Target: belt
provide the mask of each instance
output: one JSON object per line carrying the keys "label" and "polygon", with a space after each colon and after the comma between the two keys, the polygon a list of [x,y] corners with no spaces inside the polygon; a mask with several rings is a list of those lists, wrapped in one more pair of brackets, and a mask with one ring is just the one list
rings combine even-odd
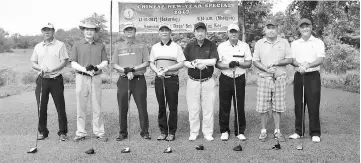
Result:
{"label": "belt", "polygon": [[41,77],[43,76],[39,75],[40,78],[47,79],[55,79],[62,76],[60,73],[59,75],[58,75],[54,77]]}
{"label": "belt", "polygon": [[[178,77],[178,75],[165,75],[164,78]],[[156,76],[156,78],[161,78],[157,76]]]}
{"label": "belt", "polygon": [[[233,74],[231,75],[226,74],[222,73],[224,75],[228,77],[233,78]],[[235,78],[237,78],[245,74],[235,74]]]}
{"label": "belt", "polygon": [[[133,78],[139,78],[145,75],[134,75]],[[120,75],[120,77],[127,78],[128,78],[127,75]]]}
{"label": "belt", "polygon": [[[89,76],[91,77],[92,76],[88,74],[83,72],[77,71],[77,73],[82,75]],[[97,74],[94,74],[94,76],[99,75],[101,73]]]}
{"label": "belt", "polygon": [[278,80],[284,78],[286,78],[286,75],[282,75],[278,77],[264,76],[258,76],[265,79]]}
{"label": "belt", "polygon": [[207,78],[199,79],[192,78],[191,76],[188,77],[194,81],[197,81],[204,82],[210,79],[211,78],[213,77],[211,76]]}

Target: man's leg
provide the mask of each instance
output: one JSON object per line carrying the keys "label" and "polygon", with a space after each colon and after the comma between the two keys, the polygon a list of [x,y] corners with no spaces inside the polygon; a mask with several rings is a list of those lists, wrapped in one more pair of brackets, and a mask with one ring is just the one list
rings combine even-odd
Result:
{"label": "man's leg", "polygon": [[85,112],[86,111],[89,94],[89,89],[86,88],[91,85],[88,83],[87,82],[86,76],[80,75],[81,74],[76,74],[76,91],[77,109],[77,127],[76,136],[78,136],[83,137],[87,135],[87,133],[85,130],[86,115]]}
{"label": "man's leg", "polygon": [[67,117],[66,112],[65,106],[64,91],[63,75],[58,75],[53,81],[52,79],[51,87],[50,91],[54,101],[55,106],[57,110],[58,114],[59,128],[58,135],[66,135],[68,131]]}
{"label": "man's leg", "polygon": [[[43,78],[39,76],[36,82],[37,84],[35,92],[37,103],[39,106],[40,94],[40,89],[42,90],[40,110],[39,124],[38,129],[39,133],[46,137],[48,136],[49,132],[47,128],[47,106],[49,98],[49,92],[50,92],[48,80]],[[42,79],[42,82],[41,81]],[[42,87],[41,85],[42,84]],[[40,88],[41,87],[43,88]]]}
{"label": "man's leg", "polygon": [[164,93],[162,79],[157,77],[155,77],[155,91],[157,100],[159,105],[158,118],[158,125],[160,129],[161,133],[167,135],[168,133],[167,119],[166,112],[166,107]]}
{"label": "man's leg", "polygon": [[166,95],[169,106],[169,129],[169,133],[173,135],[175,135],[177,129],[178,115],[178,101],[179,83],[179,79],[177,75],[176,77],[172,77],[167,79],[165,79],[166,91]]}
{"label": "man's leg", "polygon": [[269,79],[261,78],[263,77],[258,77],[257,84],[257,103],[256,110],[259,114],[260,112],[261,120],[261,125],[262,129],[261,130],[261,134],[259,138],[262,141],[266,141],[267,139],[267,132],[266,127],[267,129],[268,115],[269,114],[268,112],[271,107],[271,91],[270,86],[271,82]]}
{"label": "man's leg", "polygon": [[129,100],[128,96],[130,96],[128,93],[128,79],[120,76],[117,82],[117,98],[119,113],[119,121],[120,129],[119,134],[124,136],[128,136],[127,125],[128,104],[128,100]]}
{"label": "man's leg", "polygon": [[92,77],[92,97],[91,95],[92,105],[93,127],[93,131],[96,136],[102,137],[105,135],[104,124],[104,113],[102,108],[101,105],[102,90],[101,85],[102,82],[101,75],[97,75]]}
{"label": "man's leg", "polygon": [[138,109],[139,119],[140,123],[141,131],[140,135],[142,136],[149,135],[148,128],[149,130],[149,122],[147,108],[147,90],[146,81],[144,76],[141,76],[141,77],[133,79],[131,82],[131,88],[134,98],[134,100],[136,104]]}
{"label": "man's leg", "polygon": [[213,133],[214,121],[214,111],[215,91],[215,81],[213,77],[209,79],[209,80],[202,83],[202,102],[201,100],[203,117],[202,124],[202,131],[204,136],[207,137],[212,137]]}
{"label": "man's leg", "polygon": [[187,93],[186,97],[187,101],[187,105],[189,113],[190,134],[191,138],[193,136],[197,137],[199,133],[200,125],[200,119],[199,115],[200,111],[200,85],[198,81],[193,81],[192,79],[188,79],[187,86]]}
{"label": "man's leg", "polygon": [[[244,134],[244,132],[246,128],[246,120],[244,107],[245,103],[245,75],[242,75],[235,79],[236,83],[237,102],[237,110],[235,108],[234,110],[235,116],[236,117],[234,122],[235,134],[236,136],[240,134]],[[238,115],[238,123],[239,125],[237,129],[237,122],[236,120],[237,116],[235,115]],[[234,105],[234,108],[236,107],[235,104],[235,100],[233,101]],[[235,95],[233,95],[233,98],[235,98]],[[237,111],[238,110],[238,114]]]}
{"label": "man's leg", "polygon": [[321,130],[319,112],[320,103],[321,91],[321,84],[320,75],[318,71],[314,72],[312,72],[306,75],[305,78],[305,93],[306,97],[305,98],[307,102],[307,106],[309,114],[309,122],[310,136],[321,136]]}
{"label": "man's leg", "polygon": [[[230,133],[229,124],[230,115],[231,105],[233,90],[231,86],[232,84],[233,86],[233,81],[230,77],[224,76],[226,75],[221,74],[219,78],[219,116],[220,132],[223,133],[228,132],[228,134]],[[232,83],[230,82],[231,80],[232,82]]]}
{"label": "man's leg", "polygon": [[[302,75],[298,72],[296,72],[294,76],[294,93],[295,111],[295,133],[301,136],[305,133],[302,133],[302,123],[305,123],[303,122],[302,121],[302,115],[304,114],[301,112],[306,110],[303,110],[304,105],[302,100],[303,94],[302,95],[303,87],[303,75]],[[305,128],[304,124],[303,127],[304,128]],[[304,132],[304,129],[303,130]]]}

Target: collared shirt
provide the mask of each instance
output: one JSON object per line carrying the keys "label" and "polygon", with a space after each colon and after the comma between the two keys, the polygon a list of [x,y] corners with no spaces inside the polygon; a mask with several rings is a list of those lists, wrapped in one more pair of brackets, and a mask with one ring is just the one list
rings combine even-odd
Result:
{"label": "collared shirt", "polygon": [[[158,68],[162,67],[166,68],[170,66],[174,65],[185,60],[185,57],[182,50],[181,46],[171,40],[170,39],[168,43],[164,45],[164,43],[162,42],[157,43],[153,45],[151,50],[150,57],[150,62],[155,62],[156,67]],[[176,75],[178,74],[178,70],[174,71],[172,71],[166,72],[166,75]]]}
{"label": "collared shirt", "polygon": [[[266,38],[261,39],[256,42],[253,58],[253,61],[260,61],[263,65],[268,66],[278,61],[282,60],[286,58],[292,58],[292,55],[290,46],[287,40],[282,38],[278,37],[273,44],[272,42],[271,42]],[[277,77],[283,75],[287,73],[286,66],[277,66],[277,68],[275,72],[275,76]],[[269,76],[273,76],[273,74],[259,70],[258,74],[261,76],[265,77]]]}
{"label": "collared shirt", "polygon": [[[202,46],[199,45],[196,40],[187,44],[183,52],[187,61],[192,61],[196,59],[217,59],[218,61],[218,55],[217,48],[216,44],[207,39],[204,39]],[[201,71],[202,75],[201,79],[208,78],[212,76],[214,71],[214,66],[207,66],[207,68]],[[199,69],[193,69],[189,68],[188,71],[188,75],[193,78],[196,79],[200,79],[200,74]]]}
{"label": "collared shirt", "polygon": [[[320,57],[325,57],[325,46],[323,41],[311,35],[311,37],[306,41],[301,38],[292,42],[291,44],[292,52],[292,56],[297,62],[301,63],[305,62],[312,63]],[[306,72],[319,71],[320,69],[320,65],[316,67],[310,68],[306,70]]]}
{"label": "collared shirt", "polygon": [[[65,45],[63,42],[59,41],[54,38],[52,42],[48,43],[42,42],[38,43],[34,48],[34,49],[33,53],[31,57],[31,61],[36,62],[40,65],[43,65],[49,68],[49,69],[53,69],[59,66],[60,66],[62,61],[69,58],[69,56]],[[53,78],[61,74],[61,70],[59,70],[51,73],[47,73],[45,77]]]}
{"label": "collared shirt", "polygon": [[[96,42],[97,41],[90,43],[85,40],[85,39],[75,43],[72,48],[70,59],[70,61],[74,61],[81,65],[81,66],[85,67],[89,64],[96,66],[97,65],[104,61],[108,61],[108,60],[104,43]],[[97,74],[101,73],[101,69],[100,71],[96,72],[96,74]]]}
{"label": "collared shirt", "polygon": [[[228,41],[221,43],[218,47],[219,61],[224,64],[228,64],[232,61],[237,61],[243,64],[245,60],[247,61],[251,61],[252,57],[250,49],[248,44],[239,40],[238,40],[236,45],[232,45],[229,40]],[[246,73],[246,69],[237,66],[235,70],[235,74],[238,75],[242,75],[242,74]],[[227,69],[225,70],[221,70],[221,72],[225,75],[230,77],[233,76],[233,69]]]}
{"label": "collared shirt", "polygon": [[[129,42],[125,41],[120,43],[116,46],[115,51],[112,57],[112,63],[116,64],[122,67],[134,67],[149,61],[149,52],[147,47],[146,44],[140,43],[139,41],[135,40],[133,42]],[[143,68],[138,70],[133,73],[135,75],[143,75],[146,71],[146,67]],[[125,75],[123,72],[119,74],[121,75]]]}

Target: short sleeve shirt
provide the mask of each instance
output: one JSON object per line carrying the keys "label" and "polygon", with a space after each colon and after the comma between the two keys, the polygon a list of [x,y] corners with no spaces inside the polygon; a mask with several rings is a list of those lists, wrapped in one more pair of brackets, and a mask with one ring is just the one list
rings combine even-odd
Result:
{"label": "short sleeve shirt", "polygon": [[[224,64],[228,64],[232,61],[237,61],[241,63],[242,63],[246,60],[247,61],[251,61],[252,59],[252,57],[250,49],[248,44],[239,40],[238,41],[236,45],[232,45],[229,40],[227,41],[222,43],[218,46],[219,62],[223,63]],[[244,69],[240,67],[236,67],[235,75],[241,75],[245,73],[246,73],[246,69]],[[225,69],[227,70],[221,70],[223,74],[227,75],[228,76],[232,76],[233,74],[233,70],[229,69]]]}
{"label": "short sleeve shirt", "polygon": [[[306,41],[301,38],[292,42],[291,44],[292,52],[292,58],[294,58],[297,62],[301,63],[305,62],[312,63],[320,57],[325,57],[325,46],[323,41],[311,35],[311,37]],[[320,69],[320,65],[316,67],[310,68],[306,70],[306,72],[319,71]]]}
{"label": "short sleeve shirt", "polygon": [[[154,62],[154,64],[158,67],[156,68],[162,67],[166,68],[173,65],[183,61],[185,60],[185,57],[182,50],[181,46],[174,42],[170,40],[167,44],[163,44],[162,42],[157,43],[153,45],[151,50],[150,57],[150,62]],[[178,70],[176,71],[172,71],[166,72],[166,75],[176,75],[178,74]]]}
{"label": "short sleeve shirt", "polygon": [[[49,69],[53,69],[59,66],[60,66],[62,61],[69,58],[69,56],[66,47],[64,43],[55,39],[53,39],[53,41],[47,44],[48,43],[42,42],[38,43],[34,48],[31,58],[31,61],[36,62],[40,65],[43,65],[49,68]],[[61,74],[61,70],[59,70],[49,74],[47,77],[53,78]]]}
{"label": "short sleeve shirt", "polygon": [[[256,42],[253,58],[253,61],[260,61],[263,65],[268,66],[278,61],[282,60],[286,58],[292,58],[292,55],[290,46],[287,40],[282,38],[278,37],[274,43],[271,42],[265,38],[261,39]],[[287,73],[286,66],[277,66],[277,68],[275,73],[275,77],[283,75]],[[273,76],[273,74],[262,71],[259,71],[258,75],[263,76]]]}
{"label": "short sleeve shirt", "polygon": [[90,43],[85,40],[82,40],[77,42],[73,45],[71,53],[70,60],[76,62],[82,66],[85,67],[90,64],[95,66],[99,64],[104,61],[108,61],[106,50],[104,44],[99,42],[95,42]]}
{"label": "short sleeve shirt", "polygon": [[[202,45],[202,46],[199,45],[196,40],[187,44],[183,52],[187,61],[192,61],[196,59],[219,59],[216,44],[207,39],[205,39],[203,44]],[[208,78],[212,76],[214,71],[214,66],[207,66],[207,68],[201,71],[202,75],[200,78],[200,70],[196,68],[194,69],[189,68],[188,71],[188,75],[193,78],[197,79],[201,79]]]}
{"label": "short sleeve shirt", "polygon": [[[133,42],[122,42],[115,46],[115,50],[113,55],[112,58],[112,63],[118,65],[122,67],[133,67],[144,63],[149,61],[149,52],[147,47],[146,44],[140,43],[138,43],[140,42],[136,40]],[[146,67],[143,68],[138,70],[133,73],[135,75],[143,75],[146,71]],[[125,75],[123,72],[119,74],[121,75]]]}

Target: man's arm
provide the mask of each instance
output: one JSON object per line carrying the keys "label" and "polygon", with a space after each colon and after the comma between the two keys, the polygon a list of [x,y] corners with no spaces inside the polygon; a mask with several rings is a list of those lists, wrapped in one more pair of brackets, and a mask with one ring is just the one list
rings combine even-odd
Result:
{"label": "man's arm", "polygon": [[285,66],[292,63],[293,61],[293,59],[291,58],[286,58],[284,59],[283,59],[273,64],[275,66]]}
{"label": "man's arm", "polygon": [[61,60],[61,61],[60,65],[56,67],[53,69],[49,69],[49,72],[59,71],[59,70],[63,69],[66,65],[68,61],[68,59],[65,59]]}
{"label": "man's arm", "polygon": [[258,60],[254,60],[256,61],[253,61],[253,65],[262,71],[267,72],[268,72],[268,68],[262,63]]}
{"label": "man's arm", "polygon": [[245,60],[244,62],[240,63],[239,62],[239,67],[244,68],[250,68],[252,64],[252,61],[250,60]]}

